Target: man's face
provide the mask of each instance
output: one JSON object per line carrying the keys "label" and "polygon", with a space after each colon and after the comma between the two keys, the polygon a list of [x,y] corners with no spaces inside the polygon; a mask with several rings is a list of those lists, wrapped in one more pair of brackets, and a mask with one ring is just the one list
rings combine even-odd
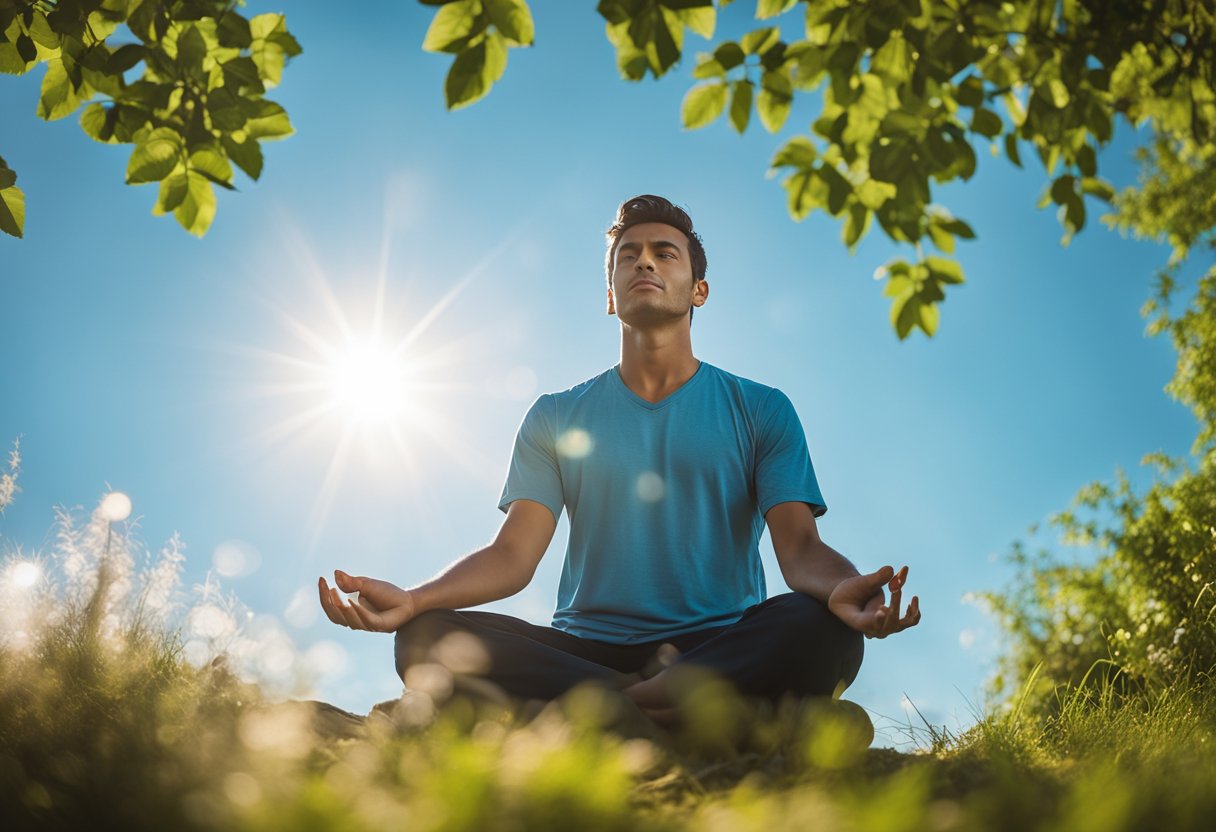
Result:
{"label": "man's face", "polygon": [[690,307],[703,305],[708,292],[708,284],[704,281],[694,281],[686,234],[673,227],[662,223],[642,223],[628,228],[619,239],[613,262],[612,285],[609,296],[609,312],[615,312],[625,324],[643,325],[688,316]]}

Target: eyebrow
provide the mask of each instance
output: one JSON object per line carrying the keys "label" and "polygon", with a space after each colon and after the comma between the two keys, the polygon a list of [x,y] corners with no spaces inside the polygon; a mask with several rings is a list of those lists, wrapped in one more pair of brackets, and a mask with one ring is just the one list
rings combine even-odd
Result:
{"label": "eyebrow", "polygon": [[[678,253],[681,251],[679,245],[674,242],[665,240],[650,241],[652,247],[660,249],[670,249],[674,250]],[[625,251],[639,251],[642,247],[641,243],[633,242],[627,242],[620,245],[617,250],[618,254]]]}

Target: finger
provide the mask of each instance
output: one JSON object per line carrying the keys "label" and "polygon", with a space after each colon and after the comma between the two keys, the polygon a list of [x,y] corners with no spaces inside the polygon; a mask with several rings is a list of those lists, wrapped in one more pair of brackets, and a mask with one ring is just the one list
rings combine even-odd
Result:
{"label": "finger", "polygon": [[884,566],[867,576],[872,584],[877,588],[891,581],[894,574],[894,570],[892,566],[888,565]]}
{"label": "finger", "polygon": [[896,631],[900,631],[916,625],[920,620],[921,614],[919,608],[919,604],[918,597],[914,596],[908,607],[906,614],[900,621]]}
{"label": "finger", "polygon": [[350,608],[360,620],[363,629],[370,631],[382,631],[381,617],[374,612],[368,609],[361,602],[356,602],[351,604]]}
{"label": "finger", "polygon": [[337,589],[331,589],[330,592],[332,601],[335,607],[342,617],[346,626],[358,630],[365,629],[361,621],[348,603],[343,600],[339,594]]}
{"label": "finger", "polygon": [[350,593],[362,591],[362,577],[358,577],[352,576],[340,570],[334,570],[335,583],[343,592]]}
{"label": "finger", "polygon": [[891,592],[889,604],[887,605],[888,613],[884,621],[885,633],[888,634],[895,631],[894,628],[899,624],[901,616],[902,593],[901,589],[896,589]]}
{"label": "finger", "polygon": [[324,578],[319,578],[318,586],[321,605],[327,617],[334,623],[342,626],[346,626],[346,622],[339,612],[334,608],[330,594],[330,590]]}
{"label": "finger", "polygon": [[904,566],[899,572],[894,575],[889,583],[889,588],[892,593],[902,588],[906,580],[908,572],[908,567]]}
{"label": "finger", "polygon": [[875,638],[882,638],[886,635],[885,631],[890,614],[889,608],[885,606],[881,606],[874,614],[873,621],[869,629],[871,636]]}

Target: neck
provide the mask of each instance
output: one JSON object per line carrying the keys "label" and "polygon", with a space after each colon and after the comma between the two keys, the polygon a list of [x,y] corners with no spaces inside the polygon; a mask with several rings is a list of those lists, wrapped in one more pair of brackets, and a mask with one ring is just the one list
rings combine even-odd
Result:
{"label": "neck", "polygon": [[701,362],[693,355],[689,321],[686,317],[660,327],[643,329],[621,323],[621,349],[620,376],[627,387],[638,396],[652,402],[659,401],[677,389],[694,375]]}

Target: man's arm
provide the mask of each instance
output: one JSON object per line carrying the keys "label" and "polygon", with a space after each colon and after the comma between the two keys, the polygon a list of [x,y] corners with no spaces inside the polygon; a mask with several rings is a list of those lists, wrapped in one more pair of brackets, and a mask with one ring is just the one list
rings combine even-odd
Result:
{"label": "man's arm", "polygon": [[[915,595],[902,619],[900,613],[902,588],[907,576],[906,566],[897,573],[891,566],[884,566],[875,572],[863,575],[842,555],[822,541],[810,506],[803,502],[783,502],[772,507],[765,515],[778,564],[789,587],[826,603],[831,611],[849,626],[869,636],[881,638],[914,625],[920,621],[919,600]],[[883,585],[891,591],[890,605],[884,602]]]}
{"label": "man's arm", "polygon": [[[388,582],[334,571],[337,589],[330,588],[323,577],[318,582],[321,605],[332,622],[352,628],[385,632],[394,631],[419,614],[432,609],[453,609],[474,606],[514,595],[528,585],[556,530],[556,520],[549,509],[537,502],[521,499],[510,503],[507,516],[492,543],[459,559],[434,578],[408,589],[403,589]],[[360,595],[354,604],[342,600],[339,590]]]}

